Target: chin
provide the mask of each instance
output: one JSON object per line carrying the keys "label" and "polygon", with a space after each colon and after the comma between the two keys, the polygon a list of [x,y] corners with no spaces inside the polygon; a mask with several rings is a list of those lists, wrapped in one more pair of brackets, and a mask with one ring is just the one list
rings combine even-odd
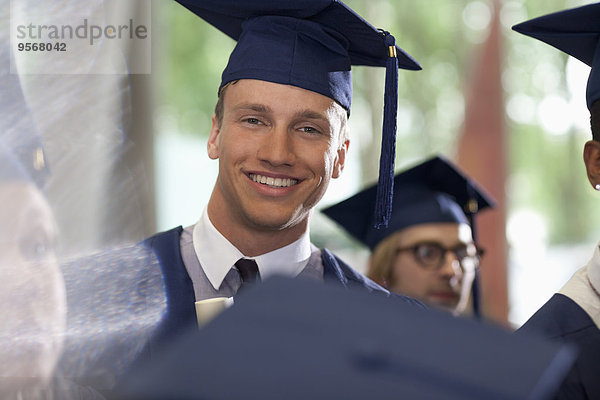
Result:
{"label": "chin", "polygon": [[297,226],[307,220],[308,216],[306,215],[299,216],[294,213],[286,212],[277,212],[277,210],[272,210],[269,212],[265,212],[258,215],[257,214],[250,216],[249,220],[257,229],[262,230],[280,231]]}
{"label": "chin", "polygon": [[433,301],[429,301],[428,304],[433,307],[437,309],[451,313],[454,315],[458,315],[462,313],[462,311],[458,309],[458,305],[457,302],[445,302]]}

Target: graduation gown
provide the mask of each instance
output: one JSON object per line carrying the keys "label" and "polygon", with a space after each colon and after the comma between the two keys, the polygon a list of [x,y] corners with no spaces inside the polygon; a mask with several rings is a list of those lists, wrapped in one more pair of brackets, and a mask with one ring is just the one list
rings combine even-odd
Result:
{"label": "graduation gown", "polygon": [[[160,262],[163,274],[167,303],[167,310],[151,346],[155,348],[164,342],[169,342],[177,335],[191,325],[196,324],[195,297],[193,285],[183,261],[180,248],[180,237],[184,229],[181,226],[155,235],[145,240],[146,246],[152,250]],[[324,282],[348,288],[354,288],[383,295],[396,297],[403,301],[419,307],[424,307],[420,302],[404,296],[393,294],[347,265],[327,249],[321,249],[321,255],[324,272]]]}
{"label": "graduation gown", "polygon": [[574,301],[565,295],[557,293],[534,314],[517,332],[522,333],[541,334],[545,337],[575,344],[579,349],[580,353],[574,366],[563,383],[556,398],[561,399],[600,399],[600,330],[586,312]]}
{"label": "graduation gown", "polygon": [[[69,306],[69,334],[58,375],[72,379],[82,385],[91,387],[110,397],[115,387],[126,379],[129,372],[154,359],[157,352],[163,347],[172,343],[190,330],[197,330],[194,289],[181,255],[180,238],[183,228],[179,227],[157,234],[137,244],[109,250],[74,260],[64,266]],[[390,296],[418,307],[424,307],[420,302],[403,296],[392,294],[347,265],[325,248],[321,253],[325,282],[348,288],[352,287],[385,296]]]}

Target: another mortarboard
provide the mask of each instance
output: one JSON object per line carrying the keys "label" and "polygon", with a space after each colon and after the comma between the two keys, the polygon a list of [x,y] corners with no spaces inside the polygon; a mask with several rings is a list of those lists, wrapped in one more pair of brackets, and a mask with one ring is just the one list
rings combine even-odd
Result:
{"label": "another mortarboard", "polygon": [[354,237],[366,245],[372,250],[384,239],[393,233],[410,226],[427,223],[451,222],[472,224],[472,216],[479,211],[493,205],[493,200],[474,182],[444,158],[437,156],[401,173],[397,174],[394,179],[395,192],[393,198],[393,210],[388,227],[384,229],[373,230],[369,213],[365,211],[374,207],[377,186],[372,186],[337,204],[322,210],[324,214],[338,223]]}
{"label": "another mortarboard", "polygon": [[516,336],[502,329],[470,320],[455,318],[446,313],[414,307],[397,299],[331,286],[308,280],[276,277],[252,288],[233,305],[199,331],[195,329],[168,346],[149,364],[133,373],[121,394],[127,399],[331,399],[399,398],[416,399],[547,399],[553,394],[575,359],[573,348],[530,336]]}
{"label": "another mortarboard", "polygon": [[[20,168],[26,173],[27,179],[35,183],[38,187],[43,188],[49,176],[49,169],[38,130],[31,111],[25,99],[19,75],[7,73],[9,66],[15,67],[10,59],[9,48],[0,49],[0,65],[7,70],[0,70],[0,110],[0,137],[5,147],[4,152],[10,152],[15,159],[20,163]],[[22,174],[19,179],[25,178]]]}
{"label": "another mortarboard", "polygon": [[586,95],[588,110],[596,100],[600,99],[600,3],[588,5],[558,12],[539,17],[513,26],[512,29],[523,34],[540,40],[580,60],[592,68],[588,79]]}
{"label": "another mortarboard", "polygon": [[322,94],[337,101],[349,114],[352,96],[351,65],[386,66],[386,75],[382,148],[380,162],[380,181],[375,224],[385,226],[391,212],[391,198],[393,191],[397,102],[397,68],[417,70],[422,68],[412,57],[396,46],[394,37],[387,32],[376,29],[370,24],[339,0],[176,0],[181,4],[238,42],[222,75],[221,88],[230,81],[241,79],[255,79],[296,86]]}

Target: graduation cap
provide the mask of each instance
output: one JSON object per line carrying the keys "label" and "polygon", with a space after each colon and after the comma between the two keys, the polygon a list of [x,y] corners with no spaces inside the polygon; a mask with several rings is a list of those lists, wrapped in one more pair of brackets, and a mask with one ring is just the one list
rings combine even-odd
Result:
{"label": "graduation cap", "polygon": [[414,307],[395,298],[335,287],[308,280],[276,277],[252,288],[231,307],[219,315],[201,330],[194,329],[166,348],[151,363],[136,371],[127,380],[120,393],[123,399],[264,399],[359,399],[372,398],[441,399],[547,399],[554,393],[574,361],[573,347],[526,335],[517,336],[497,327],[451,316],[443,312]]}
{"label": "graduation cap", "polygon": [[477,184],[449,162],[439,155],[396,175],[394,179],[393,211],[387,229],[373,229],[371,222],[371,215],[366,211],[374,208],[377,185],[371,186],[343,201],[322,210],[324,214],[339,224],[355,238],[373,250],[384,239],[393,233],[408,227],[419,224],[449,222],[466,223],[472,226],[474,214],[486,208],[493,206],[494,202]]}
{"label": "graduation cap", "polygon": [[586,97],[588,109],[591,109],[592,104],[600,98],[600,3],[588,5],[558,12],[539,17],[513,26],[512,29],[523,34],[540,40],[580,60],[592,68],[587,83]]}
{"label": "graduation cap", "polygon": [[[34,182],[38,187],[43,189],[49,175],[49,169],[40,136],[31,111],[24,97],[19,75],[9,73],[9,66],[15,67],[9,59],[9,48],[0,49],[0,93],[3,93],[0,97],[0,138],[3,143],[4,153],[11,152],[12,163],[19,162],[22,173],[19,178]],[[5,174],[1,172],[3,179],[8,179],[8,170]]]}
{"label": "graduation cap", "polygon": [[223,73],[220,89],[229,82],[240,79],[255,79],[294,86],[316,92],[333,99],[341,105],[349,115],[352,95],[351,65],[379,66],[386,67],[386,76],[379,193],[377,199],[375,225],[384,227],[389,219],[394,172],[397,101],[397,78],[398,68],[417,70],[422,68],[411,56],[395,45],[395,38],[386,31],[378,30],[339,0],[176,0],[181,4],[238,42]]}
{"label": "graduation cap", "polygon": [[[0,109],[0,127],[2,124],[4,129],[0,134],[0,181],[9,181],[13,180],[33,182],[38,188],[43,189],[47,180],[49,172],[40,138],[35,129],[31,116],[27,114],[27,110],[19,110],[18,117],[14,125],[9,126],[5,123],[12,118],[2,119],[6,111],[5,109]],[[3,101],[0,101],[0,107],[4,107]]]}
{"label": "graduation cap", "polygon": [[[393,210],[388,226],[383,229],[373,229],[370,219],[370,213],[364,211],[371,210],[375,205],[377,186],[372,186],[341,202],[322,210],[324,214],[339,224],[354,237],[372,250],[383,240],[395,232],[414,225],[446,222],[465,223],[470,225],[473,237],[476,243],[476,229],[474,217],[477,212],[494,205],[494,201],[471,179],[442,157],[436,156],[410,169],[396,175],[394,179]],[[479,299],[479,271],[477,269],[471,288],[474,317],[480,317]]]}

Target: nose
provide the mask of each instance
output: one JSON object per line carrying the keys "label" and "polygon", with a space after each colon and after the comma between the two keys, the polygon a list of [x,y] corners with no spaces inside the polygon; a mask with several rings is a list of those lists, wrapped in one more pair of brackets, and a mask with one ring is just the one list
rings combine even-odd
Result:
{"label": "nose", "polygon": [[444,261],[442,266],[438,272],[442,277],[449,279],[462,279],[462,269],[459,261],[455,254],[451,251],[447,251],[444,257]]}
{"label": "nose", "polygon": [[294,164],[295,159],[294,146],[292,135],[284,128],[274,127],[269,134],[265,135],[258,151],[258,158],[263,161],[273,166],[277,166],[286,165],[290,166]]}

